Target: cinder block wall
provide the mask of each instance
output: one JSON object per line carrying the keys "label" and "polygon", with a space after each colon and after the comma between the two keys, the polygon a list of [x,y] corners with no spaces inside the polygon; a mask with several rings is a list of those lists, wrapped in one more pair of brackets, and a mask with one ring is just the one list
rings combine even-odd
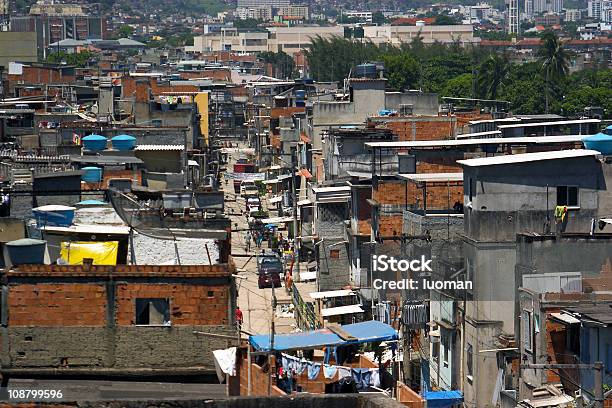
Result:
{"label": "cinder block wall", "polygon": [[[232,346],[234,340],[193,333],[198,332],[236,336],[233,327],[233,309],[236,301],[234,280],[231,276],[233,265],[224,264],[209,266],[134,266],[100,267],[30,265],[9,271],[4,277],[7,283],[3,290],[7,293],[2,313],[7,319],[7,328],[0,333],[9,341],[0,342],[2,367],[28,369],[104,369],[117,374],[143,369],[166,370],[170,368],[183,368],[214,373],[212,350]],[[171,326],[136,326],[136,298],[154,298],[169,299]]]}

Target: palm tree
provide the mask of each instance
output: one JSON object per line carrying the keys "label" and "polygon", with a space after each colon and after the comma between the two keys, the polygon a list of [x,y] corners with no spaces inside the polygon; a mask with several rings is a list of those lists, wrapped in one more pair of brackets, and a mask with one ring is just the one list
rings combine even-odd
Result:
{"label": "palm tree", "polygon": [[496,99],[500,89],[507,77],[509,72],[510,65],[508,56],[505,54],[491,53],[482,63],[479,69],[478,84],[480,92],[485,98]]}
{"label": "palm tree", "polygon": [[538,52],[545,80],[545,112],[548,113],[549,109],[549,99],[555,85],[560,80],[567,76],[569,72],[570,54],[563,46],[557,35],[551,31],[547,31],[542,36],[543,42]]}

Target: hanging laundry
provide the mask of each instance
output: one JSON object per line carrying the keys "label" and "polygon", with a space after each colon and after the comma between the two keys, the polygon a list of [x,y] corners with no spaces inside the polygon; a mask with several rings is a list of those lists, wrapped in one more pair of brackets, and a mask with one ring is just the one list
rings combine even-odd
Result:
{"label": "hanging laundry", "polygon": [[565,218],[567,214],[567,206],[556,206],[554,212],[554,216],[557,224],[565,221]]}
{"label": "hanging laundry", "polygon": [[352,376],[351,369],[346,367],[338,367],[339,378],[350,377]]}
{"label": "hanging laundry", "polygon": [[323,368],[324,373],[324,377],[327,379],[330,379],[335,377],[338,371],[338,367],[336,366],[324,365]]}
{"label": "hanging laundry", "polygon": [[317,363],[308,363],[308,378],[309,380],[313,380],[317,378],[321,370],[321,364]]}
{"label": "hanging laundry", "polygon": [[402,322],[404,325],[415,326],[421,326],[426,324],[429,320],[429,311],[427,305],[420,303],[416,303],[406,302],[403,307],[402,314]]}
{"label": "hanging laundry", "polygon": [[368,388],[371,384],[371,373],[370,369],[366,368],[352,368],[352,376],[355,381],[358,390],[363,390]]}
{"label": "hanging laundry", "polygon": [[380,373],[378,368],[374,368],[376,369],[370,369],[371,371],[371,385],[374,387],[380,388]]}

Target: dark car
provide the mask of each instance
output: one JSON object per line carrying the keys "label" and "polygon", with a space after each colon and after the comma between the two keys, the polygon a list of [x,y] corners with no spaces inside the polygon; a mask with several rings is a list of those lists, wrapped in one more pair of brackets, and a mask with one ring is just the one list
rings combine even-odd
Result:
{"label": "dark car", "polygon": [[280,276],[283,271],[282,263],[278,257],[274,256],[264,256],[258,259],[258,284],[259,288],[276,287],[281,287],[281,280]]}

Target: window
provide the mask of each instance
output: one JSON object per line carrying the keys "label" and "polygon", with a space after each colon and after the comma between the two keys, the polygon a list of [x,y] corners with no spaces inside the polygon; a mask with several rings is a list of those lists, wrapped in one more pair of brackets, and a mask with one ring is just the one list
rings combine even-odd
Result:
{"label": "window", "polygon": [[476,195],[476,180],[469,178],[468,181],[468,189],[469,201],[471,202]]}
{"label": "window", "polygon": [[522,327],[522,332],[523,344],[525,351],[530,352],[530,354],[533,350],[532,347],[533,331],[533,327],[532,312],[527,310],[523,310],[521,321]]}
{"label": "window", "polygon": [[330,258],[337,259],[341,258],[340,257],[340,250],[338,249],[330,249]]}
{"label": "window", "polygon": [[169,299],[153,298],[141,298],[136,300],[136,317],[135,321],[136,325],[170,325],[170,314]]}
{"label": "window", "polygon": [[448,367],[449,359],[449,337],[448,335],[444,335],[443,337],[442,335],[443,356],[443,362],[446,367]]}
{"label": "window", "polygon": [[473,346],[469,343],[467,344],[466,353],[466,357],[467,375],[470,380],[473,378]]}
{"label": "window", "polygon": [[578,192],[578,186],[557,186],[557,206],[579,207]]}
{"label": "window", "polygon": [[439,354],[440,344],[438,341],[432,343],[432,359],[436,361],[437,362],[439,358]]}

